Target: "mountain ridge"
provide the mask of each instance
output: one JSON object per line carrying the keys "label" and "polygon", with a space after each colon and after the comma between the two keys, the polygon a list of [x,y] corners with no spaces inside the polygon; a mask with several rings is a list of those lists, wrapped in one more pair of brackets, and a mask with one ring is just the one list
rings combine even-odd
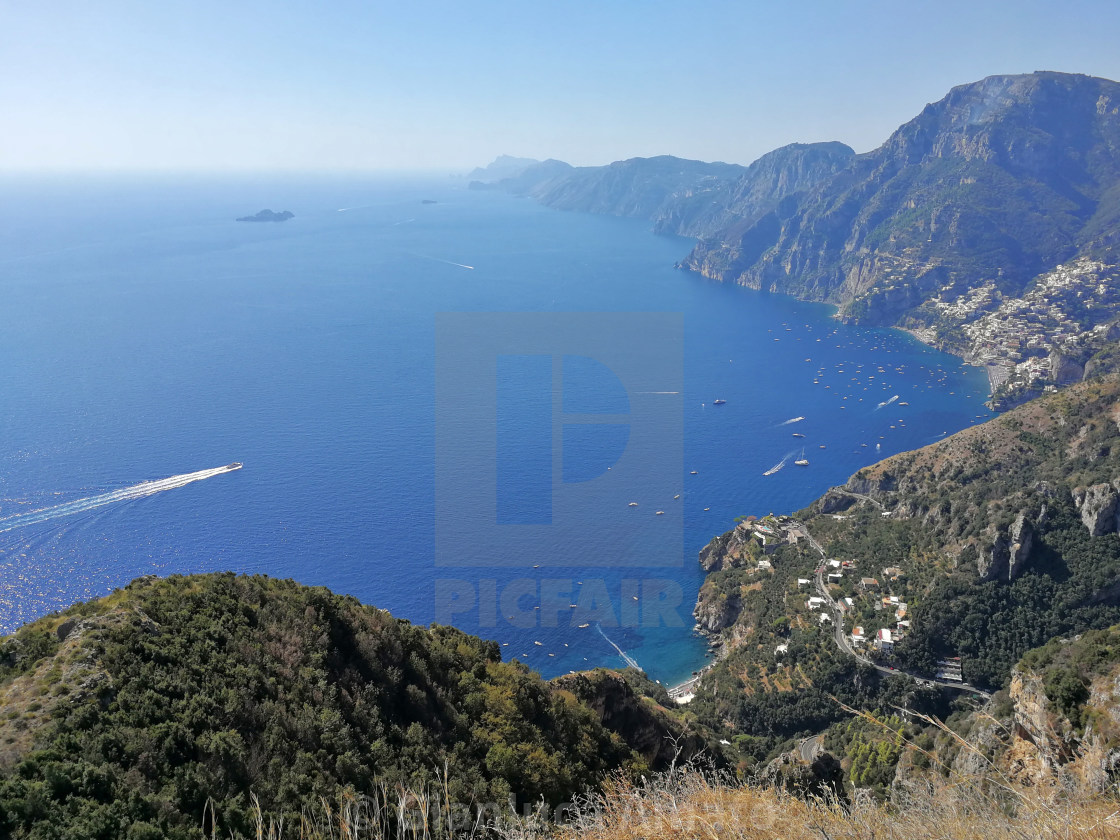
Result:
{"label": "mountain ridge", "polygon": [[[894,131],[877,149],[857,155],[841,143],[792,144],[769,153],[746,167],[663,158],[633,159],[599,167],[528,167],[515,178],[489,185],[562,209],[648,218],[656,232],[694,237],[698,243],[678,266],[712,279],[836,305],[838,317],[854,322],[906,329],[923,341],[988,369],[995,407],[1007,409],[1047,390],[1081,380],[1091,357],[1115,345],[1092,331],[1120,325],[1120,297],[1114,281],[1120,267],[1120,84],[1104,78],[1041,70],[1033,74],[999,75],[957,86]],[[1066,281],[1061,304],[1004,310],[1056,276]],[[676,174],[669,178],[657,161],[675,161]],[[1004,330],[993,319],[1015,325]]]}

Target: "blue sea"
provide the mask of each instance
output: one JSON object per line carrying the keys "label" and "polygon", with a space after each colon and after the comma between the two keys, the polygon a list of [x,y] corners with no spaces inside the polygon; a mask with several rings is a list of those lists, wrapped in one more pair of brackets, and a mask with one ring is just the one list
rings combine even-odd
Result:
{"label": "blue sea", "polygon": [[[869,462],[927,444],[988,417],[985,375],[898,332],[842,325],[830,308],[705,280],[672,267],[691,250],[690,240],[652,235],[647,222],[556,211],[499,193],[468,191],[462,178],[295,176],[5,177],[0,211],[0,632],[144,576],[232,569],[323,585],[424,625],[438,618],[490,638],[546,677],[589,666],[636,663],[663,683],[682,679],[704,662],[706,645],[692,630],[691,608],[702,580],[696,553],[740,515],[795,511]],[[285,223],[235,223],[264,207],[296,214]]]}

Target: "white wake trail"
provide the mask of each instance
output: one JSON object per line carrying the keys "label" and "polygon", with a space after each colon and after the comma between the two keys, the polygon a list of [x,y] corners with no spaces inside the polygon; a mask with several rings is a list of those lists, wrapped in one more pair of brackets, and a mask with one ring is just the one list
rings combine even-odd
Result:
{"label": "white wake trail", "polygon": [[784,456],[780,461],[768,470],[763,473],[764,476],[769,476],[781,470],[796,452],[796,450],[792,450]]}
{"label": "white wake trail", "polygon": [[412,255],[421,259],[425,259],[453,266],[460,267],[465,269],[474,270],[474,266],[469,265],[456,262],[429,255],[414,253]]}
{"label": "white wake trail", "polygon": [[882,408],[892,404],[899,399],[899,395],[894,395],[889,400],[884,401],[877,404],[876,411]]}
{"label": "white wake trail", "polygon": [[87,511],[114,503],[138,499],[168,490],[179,488],[191,483],[241,469],[241,464],[236,462],[228,465],[141,483],[128,487],[102,494],[21,514],[0,518],[0,533]]}
{"label": "white wake trail", "polygon": [[600,634],[618,653],[628,666],[638,670],[642,670],[637,661],[629,655],[607,636],[599,623],[596,623],[596,628]]}

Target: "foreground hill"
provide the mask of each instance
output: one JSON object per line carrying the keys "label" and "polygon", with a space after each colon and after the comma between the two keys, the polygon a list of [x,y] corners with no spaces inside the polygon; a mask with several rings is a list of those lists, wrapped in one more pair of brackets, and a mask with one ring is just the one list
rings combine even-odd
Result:
{"label": "foreground hill", "polygon": [[0,643],[0,836],[145,837],[199,837],[205,808],[226,829],[252,834],[251,793],[267,812],[298,822],[299,813],[347,789],[363,795],[381,785],[425,786],[453,767],[446,793],[460,802],[565,801],[613,772],[642,773],[669,763],[660,744],[669,736],[690,755],[707,745],[695,735],[686,736],[677,718],[633,690],[634,680],[595,672],[553,688],[518,663],[502,664],[498,646],[446,627],[419,628],[349,598],[286,581],[226,574],[138,580],[121,591],[27,625]]}

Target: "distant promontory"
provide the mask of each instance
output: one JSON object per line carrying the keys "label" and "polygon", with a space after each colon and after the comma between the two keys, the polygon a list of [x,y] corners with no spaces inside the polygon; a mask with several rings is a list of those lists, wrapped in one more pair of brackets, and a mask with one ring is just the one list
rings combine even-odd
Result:
{"label": "distant promontory", "polygon": [[287,210],[279,212],[275,212],[269,209],[265,209],[252,216],[248,216],[237,218],[236,221],[241,222],[283,222],[294,217],[293,213]]}

